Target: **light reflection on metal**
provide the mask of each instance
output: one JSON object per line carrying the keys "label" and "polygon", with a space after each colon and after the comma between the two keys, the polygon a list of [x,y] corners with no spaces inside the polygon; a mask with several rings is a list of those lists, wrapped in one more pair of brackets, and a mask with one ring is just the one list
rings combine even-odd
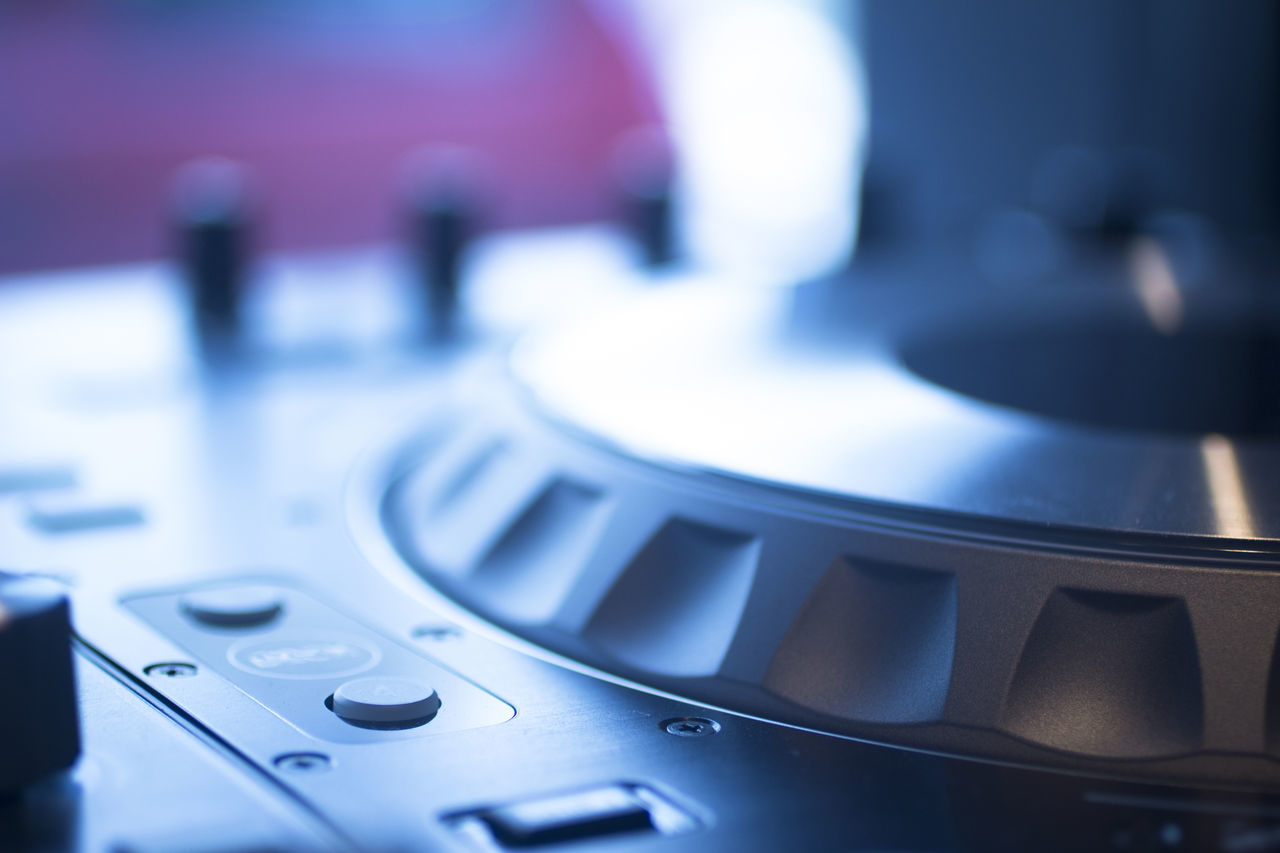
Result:
{"label": "light reflection on metal", "polygon": [[1150,323],[1160,334],[1173,335],[1181,328],[1184,318],[1184,300],[1174,275],[1171,263],[1163,247],[1155,239],[1143,237],[1134,241],[1129,252],[1129,270],[1135,292]]}
{"label": "light reflection on metal", "polygon": [[[1103,330],[1147,323],[1128,288],[994,288],[981,292],[941,284],[905,290],[896,283],[841,289],[841,302],[810,299],[831,292],[742,287],[714,276],[685,275],[673,286],[647,290],[606,310],[525,339],[512,350],[511,372],[544,416],[652,461],[825,493],[957,513],[1064,527],[1195,536],[1218,535],[1218,507],[1232,523],[1220,525],[1225,533],[1280,538],[1280,487],[1254,470],[1274,458],[1268,449],[1230,447],[1248,469],[1246,514],[1235,510],[1211,485],[1202,447],[1204,433],[1101,428],[984,401],[916,374],[905,355],[939,328],[963,329],[975,339],[989,329],[1088,322]],[[815,318],[816,310],[839,312]]]}
{"label": "light reflection on metal", "polygon": [[[999,415],[924,383],[904,380],[897,366],[810,351],[802,354],[773,348],[768,335],[786,308],[786,292],[767,288],[743,288],[736,281],[690,280],[683,286],[629,300],[587,322],[527,338],[513,350],[512,370],[546,410],[639,455],[677,465],[728,472],[755,480],[779,482],[831,493],[847,492],[842,472],[856,471],[863,494],[894,499],[898,495],[947,489],[962,476],[955,469],[970,465],[1011,434]],[[946,424],[946,441],[935,441],[939,424]],[[659,346],[641,344],[650,335],[664,343]],[[638,338],[619,330],[648,330]]]}
{"label": "light reflection on metal", "polygon": [[1235,538],[1251,538],[1257,536],[1242,480],[1237,456],[1233,444],[1219,433],[1203,436],[1199,446],[1211,497],[1217,531],[1220,536]]}

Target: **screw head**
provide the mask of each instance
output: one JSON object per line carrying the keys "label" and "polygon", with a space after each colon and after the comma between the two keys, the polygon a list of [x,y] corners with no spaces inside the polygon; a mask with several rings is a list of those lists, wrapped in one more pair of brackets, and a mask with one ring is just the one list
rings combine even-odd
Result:
{"label": "screw head", "polygon": [[183,662],[163,662],[146,666],[143,670],[145,675],[155,677],[174,678],[191,677],[196,675],[198,671],[194,664]]}
{"label": "screw head", "polygon": [[332,768],[332,760],[326,754],[315,752],[297,752],[281,754],[273,759],[274,766],[283,771],[300,774],[313,774],[326,772]]}
{"label": "screw head", "polygon": [[721,725],[717,722],[708,718],[696,717],[684,717],[665,720],[662,725],[665,731],[670,734],[680,737],[694,738],[708,736],[721,731]]}

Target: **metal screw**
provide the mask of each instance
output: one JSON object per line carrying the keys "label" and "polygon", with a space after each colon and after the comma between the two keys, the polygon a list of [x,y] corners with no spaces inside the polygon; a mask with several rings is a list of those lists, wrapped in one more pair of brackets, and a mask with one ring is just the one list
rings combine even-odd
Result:
{"label": "metal screw", "polygon": [[283,771],[304,774],[310,774],[327,772],[332,766],[331,760],[326,754],[311,752],[299,752],[297,753],[287,753],[277,756],[273,761],[274,766]]}
{"label": "metal screw", "polygon": [[193,664],[182,662],[164,662],[146,666],[142,671],[149,676],[157,676],[171,678],[191,677],[197,675],[197,667]]}
{"label": "metal screw", "polygon": [[675,736],[695,738],[715,734],[721,730],[721,725],[717,722],[708,718],[694,717],[668,719],[662,725],[666,732]]}
{"label": "metal screw", "polygon": [[423,625],[413,629],[412,634],[413,638],[441,642],[456,640],[461,637],[461,631],[456,627],[444,625]]}

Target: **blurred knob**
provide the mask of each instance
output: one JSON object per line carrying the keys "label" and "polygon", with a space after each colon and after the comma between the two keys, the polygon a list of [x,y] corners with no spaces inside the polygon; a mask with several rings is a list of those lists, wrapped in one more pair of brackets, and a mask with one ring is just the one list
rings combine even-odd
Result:
{"label": "blurred knob", "polygon": [[240,325],[241,301],[247,257],[248,184],[244,169],[233,161],[217,158],[192,161],[178,171],[174,184],[175,215],[178,221],[179,257],[190,292],[193,313],[198,328],[203,334],[228,335],[235,332]]}
{"label": "blurred knob", "polygon": [[675,229],[673,196],[674,178],[674,158],[670,141],[664,130],[655,126],[634,129],[623,135],[614,146],[612,162],[615,178],[622,197],[622,208],[624,223],[638,244],[644,264],[650,267],[659,267],[671,263],[675,257]]}
{"label": "blurred knob", "polygon": [[1162,194],[1159,190],[1167,168],[1157,153],[1135,149],[1121,151],[1064,146],[1051,151],[1041,159],[1032,176],[1030,195],[1033,209],[1086,239],[1102,244],[1125,246],[1141,232],[1140,223],[1156,205]]}
{"label": "blurred knob", "polygon": [[5,701],[0,704],[0,731],[5,742],[0,763],[0,794],[12,794],[50,774],[69,767],[79,755],[80,743],[70,637],[69,605],[66,597],[57,585],[50,580],[0,573],[0,683]]}
{"label": "blurred knob", "polygon": [[418,279],[426,294],[431,329],[437,336],[453,330],[466,253],[477,230],[480,206],[479,172],[475,155],[466,149],[442,147],[423,150],[410,159],[407,176],[409,227],[412,262]]}

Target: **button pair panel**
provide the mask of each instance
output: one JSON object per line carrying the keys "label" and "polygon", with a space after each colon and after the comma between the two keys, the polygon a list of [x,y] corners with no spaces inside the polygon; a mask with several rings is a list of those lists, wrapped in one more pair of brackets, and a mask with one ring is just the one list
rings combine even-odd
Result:
{"label": "button pair panel", "polygon": [[511,706],[471,681],[378,633],[295,587],[270,581],[248,580],[238,583],[222,583],[130,597],[123,606],[192,655],[200,668],[221,675],[275,714],[309,735],[336,743],[363,743],[447,733],[505,722],[516,713]]}

